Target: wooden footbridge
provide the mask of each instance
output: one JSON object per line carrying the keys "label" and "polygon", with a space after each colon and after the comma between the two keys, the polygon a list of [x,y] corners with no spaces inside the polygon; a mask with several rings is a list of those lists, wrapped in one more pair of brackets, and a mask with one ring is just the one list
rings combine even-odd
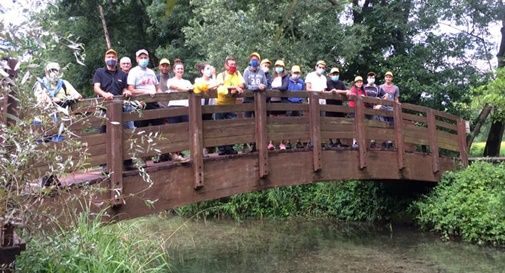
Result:
{"label": "wooden footbridge", "polygon": [[[160,94],[135,98],[147,102],[164,102],[176,99],[189,99],[189,107],[155,109],[126,113],[122,111],[124,101],[120,97],[105,103],[107,119],[102,119],[92,114],[82,122],[67,125],[69,130],[77,134],[76,138],[87,146],[87,162],[92,166],[107,165],[110,173],[109,177],[96,180],[92,187],[103,189],[87,199],[95,210],[111,206],[109,214],[117,220],[137,217],[191,203],[276,187],[326,181],[355,179],[362,180],[410,182],[415,181],[437,182],[445,171],[468,165],[465,124],[464,120],[456,116],[424,107],[364,97],[351,98],[357,102],[356,108],[339,105],[320,104],[320,99],[346,100],[339,95],[327,93],[269,91],[244,94],[254,97],[254,102],[222,106],[202,105],[202,96],[191,93]],[[123,160],[133,158],[144,158],[162,154],[186,151],[190,154],[187,162],[164,162],[147,165],[143,173],[136,170],[124,170]],[[204,148],[256,142],[257,151],[224,156],[204,155]],[[123,129],[124,122],[173,117],[188,114],[189,122],[130,129]],[[46,200],[46,204],[51,203],[73,205],[62,200],[81,191],[80,184],[74,184],[61,193]],[[277,144],[282,140],[304,143],[304,147],[282,151],[268,151],[267,146],[270,140]],[[95,98],[80,102],[73,114],[95,113],[98,102]],[[355,138],[359,147],[351,148],[324,148],[329,139],[340,139],[349,143]],[[212,114],[232,111],[238,114],[237,119],[219,120],[202,120],[202,114]],[[267,97],[303,97],[307,103],[267,103]],[[297,111],[300,116],[269,116],[270,111]],[[379,144],[390,140],[393,144],[393,149],[371,148],[372,140]],[[391,106],[393,111],[375,110],[370,107],[377,104]],[[374,116],[393,117],[394,123],[390,124],[376,120]],[[99,133],[89,127],[97,128],[102,122],[106,123],[106,133]],[[37,169],[42,176],[48,169],[42,162]],[[253,117],[246,117],[245,112],[254,112]],[[324,113],[337,113],[337,117],[328,116]],[[147,174],[150,182],[145,182]]]}

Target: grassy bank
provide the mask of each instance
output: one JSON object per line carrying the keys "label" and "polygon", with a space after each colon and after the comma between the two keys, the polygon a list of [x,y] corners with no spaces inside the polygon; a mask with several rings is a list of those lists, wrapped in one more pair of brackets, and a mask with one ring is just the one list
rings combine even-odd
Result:
{"label": "grassy bank", "polygon": [[47,233],[39,233],[28,239],[28,247],[17,259],[17,272],[72,273],[92,272],[97,273],[109,273],[113,272],[130,273],[146,272],[153,273],[169,271],[169,262],[164,250],[164,241],[150,237],[142,230],[142,226],[133,222],[118,223],[110,226],[104,226],[98,220],[90,221],[90,215],[81,214],[74,228],[58,230]]}
{"label": "grassy bank", "polygon": [[[474,142],[471,147],[469,152],[471,156],[475,157],[479,157],[483,156],[483,152],[485,147],[486,142]],[[505,156],[505,142],[504,140],[501,144],[500,152],[500,156]]]}

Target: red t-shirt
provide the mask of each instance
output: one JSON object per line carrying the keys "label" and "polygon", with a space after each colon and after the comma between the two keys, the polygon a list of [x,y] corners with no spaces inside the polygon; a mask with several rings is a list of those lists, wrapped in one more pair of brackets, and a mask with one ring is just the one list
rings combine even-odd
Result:
{"label": "red t-shirt", "polygon": [[[357,96],[364,96],[365,94],[363,89],[361,88],[359,88],[354,85],[353,85],[350,91],[350,94]],[[354,100],[350,100],[348,104],[350,108],[355,108],[356,106],[356,104]]]}

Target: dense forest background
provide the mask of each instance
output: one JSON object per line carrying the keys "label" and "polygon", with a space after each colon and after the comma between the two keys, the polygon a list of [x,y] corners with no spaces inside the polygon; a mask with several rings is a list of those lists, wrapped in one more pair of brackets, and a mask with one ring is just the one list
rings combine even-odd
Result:
{"label": "dense forest background", "polygon": [[[493,104],[493,122],[502,126],[489,129],[502,139],[505,102],[499,100],[505,89],[496,72],[496,56],[503,56],[504,42],[498,51],[489,38],[501,35],[499,31],[491,33],[488,25],[505,23],[505,10],[503,1],[409,0],[314,0],[310,1],[290,0],[269,0],[257,1],[235,0],[106,0],[92,1],[57,0],[53,1],[36,1],[41,8],[31,14],[31,18],[16,35],[6,36],[2,46],[2,54],[21,55],[33,75],[41,75],[43,66],[47,61],[56,61],[65,66],[65,78],[71,82],[85,95],[92,96],[91,81],[94,71],[103,65],[103,57],[106,47],[99,6],[104,9],[104,17],[112,46],[122,56],[129,56],[135,65],[134,52],[145,47],[151,54],[150,66],[155,68],[161,58],[182,59],[186,65],[186,77],[191,80],[196,76],[195,64],[206,60],[221,70],[225,55],[237,56],[240,71],[246,67],[250,51],[258,51],[262,57],[272,60],[283,59],[288,67],[295,64],[301,65],[304,75],[312,70],[316,61],[323,58],[330,67],[339,67],[343,81],[349,82],[357,75],[365,75],[369,70],[378,73],[380,81],[386,71],[391,70],[401,91],[400,101],[423,105],[460,115],[469,120],[474,119],[486,105]],[[4,25],[3,36],[11,30]],[[498,67],[503,66],[503,59],[499,58]]]}

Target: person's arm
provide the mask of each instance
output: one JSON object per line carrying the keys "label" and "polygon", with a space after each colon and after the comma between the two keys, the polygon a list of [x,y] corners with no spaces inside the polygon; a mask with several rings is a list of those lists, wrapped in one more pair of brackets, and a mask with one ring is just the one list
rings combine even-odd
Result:
{"label": "person's arm", "polygon": [[396,85],[395,92],[395,102],[397,103],[401,102],[399,100],[399,92],[400,92],[398,87]]}
{"label": "person's arm", "polygon": [[281,91],[287,91],[288,89],[289,81],[289,77],[286,75],[285,74],[282,78],[282,85],[278,88],[277,89]]}
{"label": "person's arm", "polygon": [[105,98],[103,99],[110,100],[114,98],[112,97],[114,97],[112,93],[106,92],[105,91],[101,89],[101,84],[99,82],[95,82],[93,85],[93,90],[95,94],[99,96]]}
{"label": "person's arm", "polygon": [[246,68],[244,71],[243,76],[245,83],[245,87],[249,90],[253,91],[257,89],[257,87],[251,84],[250,78],[249,75],[250,73],[249,68]]}

